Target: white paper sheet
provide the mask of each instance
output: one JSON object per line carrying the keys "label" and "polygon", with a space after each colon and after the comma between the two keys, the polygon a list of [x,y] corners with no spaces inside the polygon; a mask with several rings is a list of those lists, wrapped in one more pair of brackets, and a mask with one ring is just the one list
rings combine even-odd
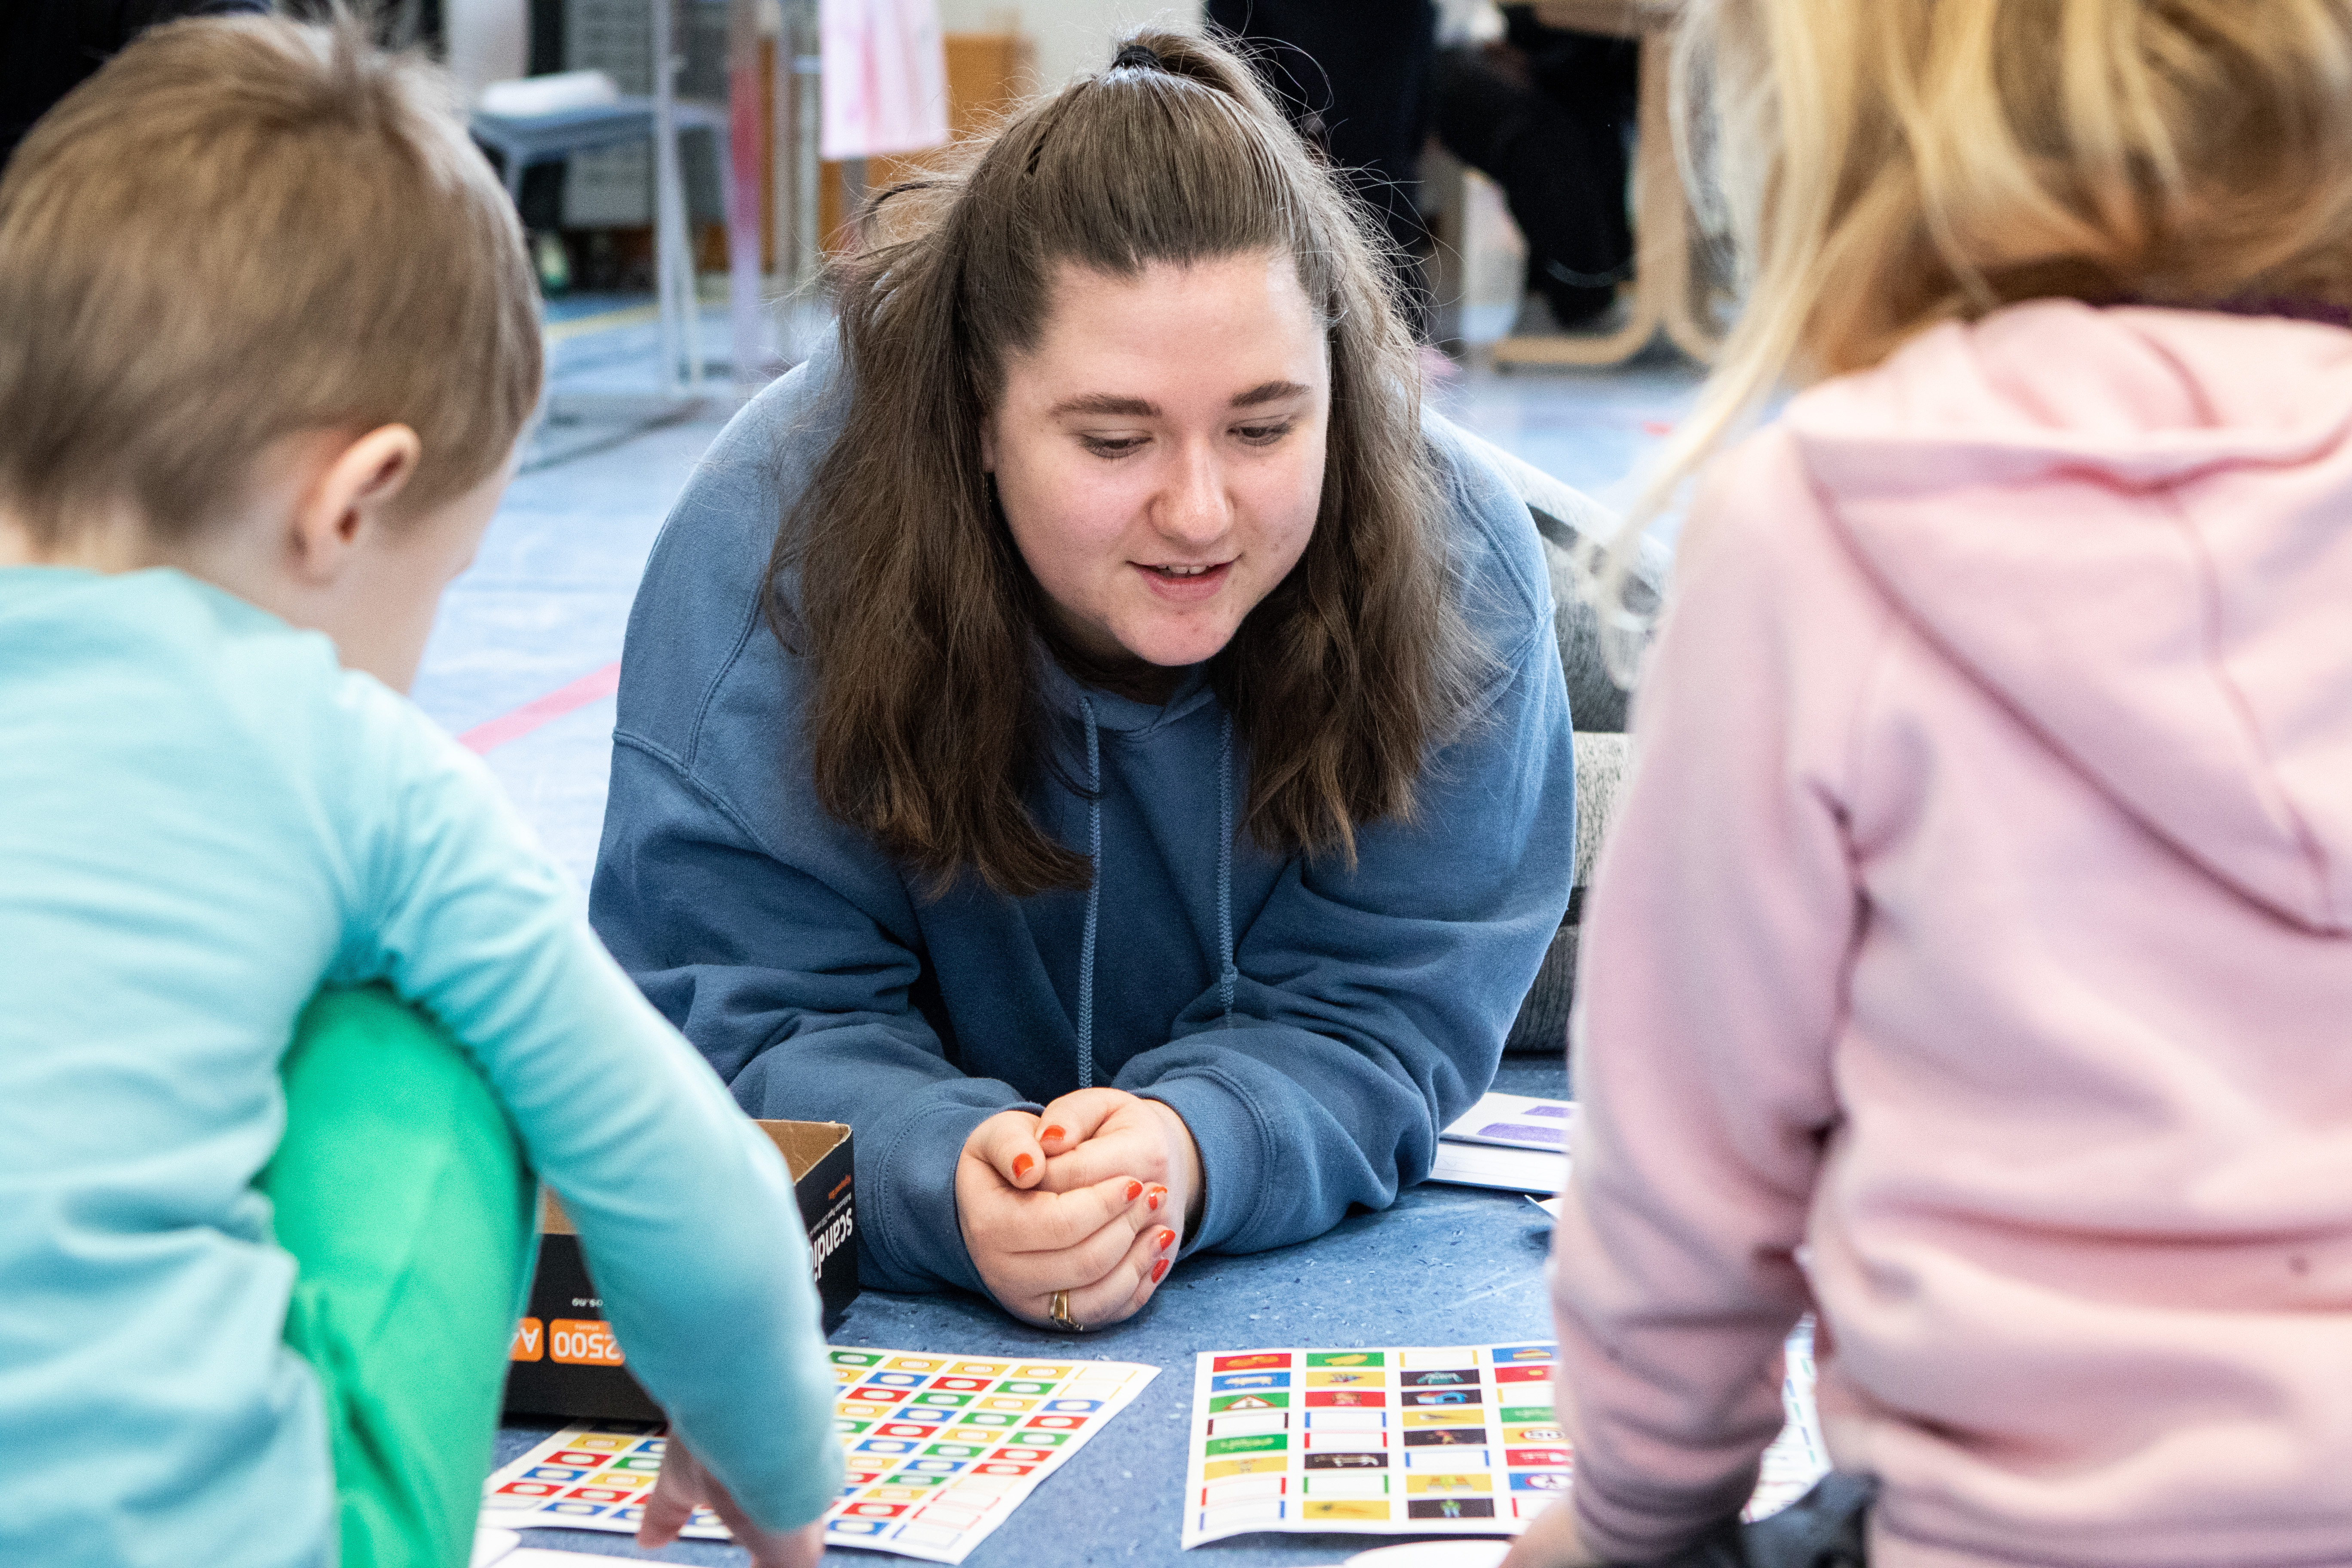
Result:
{"label": "white paper sheet", "polygon": [[1567,1162],[1560,1154],[1441,1141],[1428,1179],[1436,1182],[1546,1195],[1554,1194],[1565,1185],[1568,1174]]}
{"label": "white paper sheet", "polygon": [[1339,1568],[1496,1568],[1510,1549],[1509,1541],[1465,1540],[1403,1542],[1357,1553],[1345,1560]]}

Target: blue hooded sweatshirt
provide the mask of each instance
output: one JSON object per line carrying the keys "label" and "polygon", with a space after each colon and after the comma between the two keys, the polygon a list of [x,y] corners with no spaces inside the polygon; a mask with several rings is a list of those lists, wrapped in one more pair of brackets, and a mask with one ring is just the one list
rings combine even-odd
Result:
{"label": "blue hooded sweatshirt", "polygon": [[1442,469],[1455,588],[1491,664],[1472,720],[1426,766],[1413,823],[1380,822],[1359,833],[1359,861],[1268,854],[1234,819],[1247,777],[1223,708],[1199,667],[1157,708],[1082,686],[1042,657],[1044,699],[1070,748],[1027,798],[1041,826],[1095,858],[1095,887],[1011,899],[970,878],[936,900],[866,834],[828,816],[814,790],[802,721],[811,673],[770,631],[760,601],[773,536],[840,427],[847,400],[835,348],[774,384],[738,415],[703,461],[657,540],[628,625],[607,811],[590,918],[624,966],[758,1117],[845,1121],[854,1128],[863,1281],[884,1289],[984,1289],[960,1232],[952,1177],[964,1140],[987,1117],[1100,1083],[1166,1101],[1192,1130],[1205,1172],[1205,1206],[1187,1249],[1260,1250],[1322,1234],[1357,1205],[1381,1208],[1429,1171],[1440,1131],[1491,1082],[1504,1037],[1566,908],[1573,870],[1571,728],[1538,535],[1515,493],[1433,416],[1426,428]]}

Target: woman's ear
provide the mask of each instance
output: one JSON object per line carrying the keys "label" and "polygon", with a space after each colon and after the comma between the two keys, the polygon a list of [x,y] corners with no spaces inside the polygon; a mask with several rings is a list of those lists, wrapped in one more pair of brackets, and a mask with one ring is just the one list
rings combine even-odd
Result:
{"label": "woman's ear", "polygon": [[296,503],[289,531],[289,565],[296,574],[316,586],[332,582],[353,549],[372,529],[381,526],[384,511],[411,480],[421,458],[421,440],[410,426],[396,424],[379,426],[341,446],[330,439],[316,476]]}

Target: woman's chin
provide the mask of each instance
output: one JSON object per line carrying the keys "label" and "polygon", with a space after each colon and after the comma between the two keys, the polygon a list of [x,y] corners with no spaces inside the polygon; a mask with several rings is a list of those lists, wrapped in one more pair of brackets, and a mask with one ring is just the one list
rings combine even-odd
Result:
{"label": "woman's chin", "polygon": [[1134,657],[1149,664],[1165,668],[1176,668],[1199,664],[1216,656],[1231,640],[1234,628],[1230,626],[1145,626],[1119,638],[1122,647]]}

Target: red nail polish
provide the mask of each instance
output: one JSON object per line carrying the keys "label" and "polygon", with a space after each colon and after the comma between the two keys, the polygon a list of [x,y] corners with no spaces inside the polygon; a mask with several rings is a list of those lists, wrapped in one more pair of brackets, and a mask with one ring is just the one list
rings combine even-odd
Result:
{"label": "red nail polish", "polygon": [[1124,1195],[1124,1201],[1131,1203],[1144,1192],[1144,1186],[1140,1182],[1130,1179]]}
{"label": "red nail polish", "polygon": [[1013,1163],[1013,1173],[1016,1180],[1024,1175],[1035,1162],[1032,1156],[1024,1152],[1016,1156]]}
{"label": "red nail polish", "polygon": [[1151,1271],[1151,1279],[1155,1285],[1164,1279],[1170,1267],[1170,1260],[1163,1258],[1155,1264]]}
{"label": "red nail polish", "polygon": [[1163,1229],[1155,1242],[1156,1248],[1164,1251],[1177,1240],[1177,1233],[1172,1229]]}
{"label": "red nail polish", "polygon": [[1156,1186],[1151,1189],[1149,1200],[1149,1209],[1155,1213],[1161,1205],[1167,1195],[1167,1188]]}
{"label": "red nail polish", "polygon": [[1066,1130],[1058,1125],[1052,1125],[1044,1129],[1040,1136],[1040,1142],[1059,1140],[1066,1137]]}

